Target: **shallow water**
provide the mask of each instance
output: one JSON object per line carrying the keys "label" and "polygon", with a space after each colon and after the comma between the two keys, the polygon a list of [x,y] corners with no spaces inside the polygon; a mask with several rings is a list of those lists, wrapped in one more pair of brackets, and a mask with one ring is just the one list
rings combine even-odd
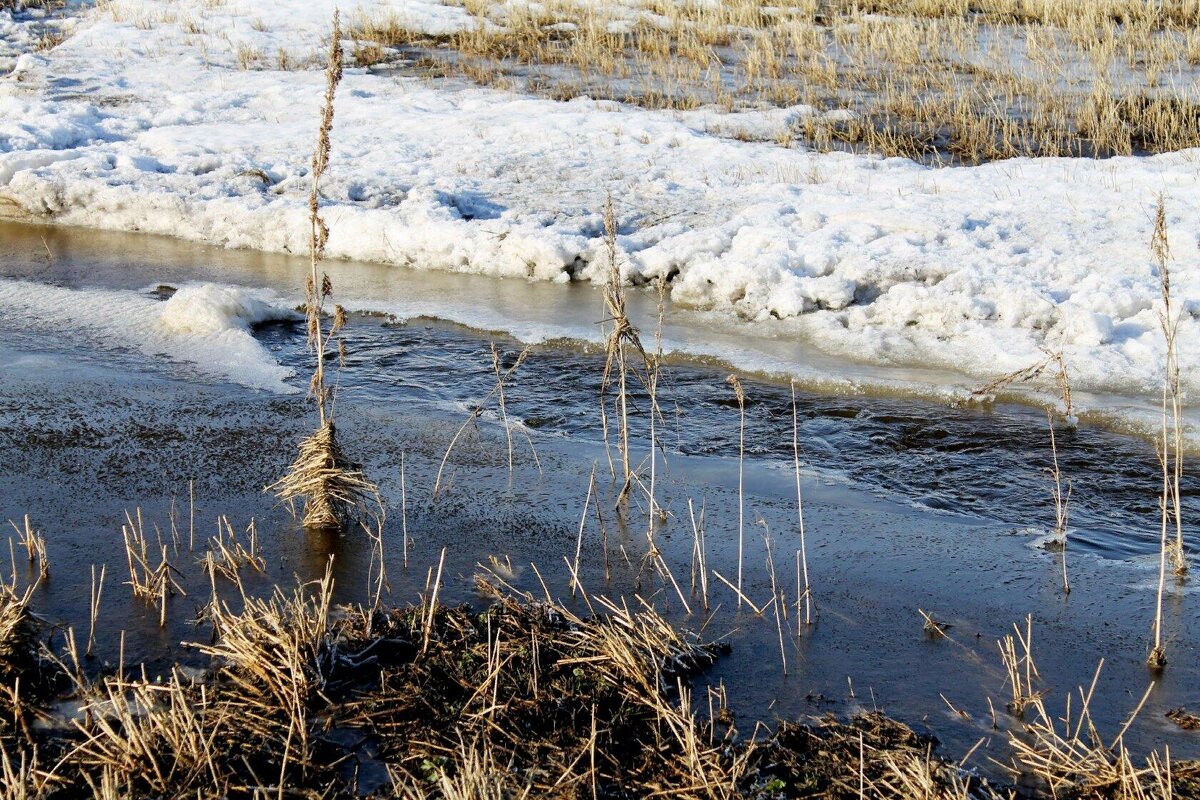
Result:
{"label": "shallow water", "polygon": [[[587,591],[631,598],[637,591],[704,636],[729,636],[735,650],[707,676],[725,684],[747,734],[756,720],[876,705],[913,724],[925,724],[959,754],[986,737],[973,763],[1003,757],[1002,736],[992,729],[986,697],[1003,707],[1004,681],[994,642],[1027,614],[1034,616],[1035,654],[1055,708],[1106,659],[1093,708],[1104,731],[1116,731],[1151,679],[1143,665],[1154,600],[1157,460],[1146,441],[1090,426],[1058,430],[1061,466],[1074,485],[1068,562],[1074,591],[1062,596],[1059,557],[1034,545],[1053,523],[1046,418],[1030,407],[959,408],[910,398],[806,391],[797,397],[809,556],[820,621],[798,637],[790,610],[782,658],[774,619],[738,610],[735,595],[710,576],[711,617],[690,589],[692,535],[687,500],[705,508],[709,566],[732,580],[737,571],[737,409],[722,366],[676,358],[662,384],[664,460],[657,461],[656,492],[669,517],[655,527],[656,538],[692,609],[689,615],[669,583],[638,571],[649,523],[644,498],[633,502],[624,521],[614,513],[596,401],[602,356],[579,342],[538,345],[507,387],[508,413],[527,424],[541,467],[518,434],[511,477],[494,403],[447,462],[440,498],[430,498],[443,453],[471,408],[492,389],[491,341],[510,363],[519,347],[510,337],[418,317],[461,301],[485,327],[543,329],[559,323],[586,330],[599,299],[590,289],[406,272],[363,265],[337,265],[337,289],[364,299],[378,282],[378,307],[393,308],[408,320],[357,316],[348,329],[349,364],[340,374],[339,425],[346,446],[379,482],[389,502],[388,576],[395,601],[413,600],[446,547],[446,600],[473,599],[472,576],[489,555],[512,557],[512,583],[525,590],[570,597],[565,558],[573,558],[589,473],[598,469],[604,530],[590,514],[579,561]],[[269,574],[247,581],[256,590],[318,576],[332,553],[341,599],[363,600],[369,588],[370,549],[362,535],[331,539],[307,535],[260,489],[283,473],[312,416],[301,394],[282,395],[200,377],[196,370],[69,326],[52,331],[5,317],[1,352],[0,447],[9,455],[0,483],[0,517],[30,515],[50,543],[51,579],[36,596],[40,614],[86,629],[90,565],[108,564],[96,665],[124,655],[159,666],[192,654],[178,643],[209,633],[189,623],[209,593],[197,562],[220,513],[242,528],[254,516],[263,540]],[[304,265],[298,261],[208,249],[157,239],[6,226],[0,250],[0,276],[53,285],[128,290],[207,279],[294,291]],[[745,556],[746,594],[760,604],[771,595],[763,533],[773,536],[779,580],[794,602],[797,537],[789,391],[776,383],[747,381]],[[1200,754],[1200,737],[1179,730],[1162,717],[1169,707],[1200,704],[1194,591],[1172,584],[1167,603],[1170,663],[1127,740],[1137,750],[1169,742],[1176,756]],[[138,507],[167,543],[189,595],[172,599],[169,625],[160,631],[157,612],[132,599],[123,585],[122,513]],[[307,361],[301,328],[282,322],[253,332],[279,361],[303,374]],[[954,624],[949,640],[931,641],[922,635],[918,607]],[[634,420],[635,456],[645,456],[645,400]],[[195,480],[195,548],[189,552],[189,480]],[[405,454],[407,514],[400,513],[399,466]],[[402,523],[412,540],[407,571],[403,565]],[[1194,519],[1197,487],[1189,477],[1186,502]]]}

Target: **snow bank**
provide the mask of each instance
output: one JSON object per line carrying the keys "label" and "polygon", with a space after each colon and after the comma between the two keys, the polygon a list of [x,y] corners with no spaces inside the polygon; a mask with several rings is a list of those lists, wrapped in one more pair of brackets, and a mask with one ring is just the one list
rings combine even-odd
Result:
{"label": "snow bank", "polygon": [[[1200,386],[1199,151],[1111,160],[1019,159],[979,167],[933,170],[902,159],[804,152],[772,143],[813,110],[652,112],[584,98],[562,103],[448,83],[396,77],[349,69],[338,96],[330,177],[323,187],[332,232],[329,255],[435,269],[562,282],[603,279],[600,211],[610,190],[620,215],[623,268],[632,284],[666,276],[675,303],[753,322],[763,332],[858,363],[953,370],[979,382],[1040,360],[1042,348],[1062,350],[1080,392],[1147,396],[1156,392],[1162,348],[1157,317],[1158,280],[1148,248],[1155,198],[1166,195],[1175,262],[1175,290],[1186,310],[1181,329],[1184,381],[1191,392]],[[317,68],[334,3],[330,0],[288,0],[275,3],[119,0],[79,21],[71,38],[51,52],[23,57],[16,75],[0,83],[0,211],[15,204],[25,213],[73,224],[164,233],[224,246],[302,253],[306,247],[306,177],[323,78]],[[344,17],[392,15],[410,27],[441,34],[469,23],[463,9],[428,1],[366,0],[339,4]]]}
{"label": "snow bank", "polygon": [[251,326],[265,321],[295,318],[297,313],[277,303],[270,292],[210,284],[184,286],[165,303],[145,293],[91,289],[73,289],[17,280],[0,280],[0,316],[5,324],[39,331],[48,336],[88,337],[91,344],[103,350],[133,350],[152,358],[187,364],[204,375],[254,388],[282,392],[297,391],[286,383],[292,370],[279,365],[271,354],[251,335]]}

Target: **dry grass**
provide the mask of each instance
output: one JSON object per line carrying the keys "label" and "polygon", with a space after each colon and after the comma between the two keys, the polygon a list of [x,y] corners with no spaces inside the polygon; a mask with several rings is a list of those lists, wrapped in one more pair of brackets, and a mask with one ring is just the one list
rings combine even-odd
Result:
{"label": "dry grass", "polygon": [[[1171,762],[1168,750],[1164,756],[1154,752],[1139,765],[1124,745],[1123,738],[1153,690],[1154,682],[1150,683],[1121,728],[1110,741],[1102,737],[1093,722],[1090,710],[1093,696],[1103,665],[1099,665],[1087,690],[1080,687],[1076,698],[1066,697],[1065,713],[1061,716],[1047,710],[1044,691],[1033,692],[1027,681],[1038,678],[1030,647],[1031,625],[1027,622],[1026,635],[1018,634],[1024,648],[1023,665],[1011,663],[1011,637],[1008,641],[1009,653],[1004,656],[1011,680],[1024,671],[1022,714],[1028,718],[1009,735],[1014,755],[1010,769],[1016,777],[1036,780],[1052,797],[1095,798],[1121,798],[1131,800],[1171,800],[1197,796],[1200,791],[1200,762]],[[1072,699],[1079,703],[1072,709]]]}
{"label": "dry grass", "polygon": [[[8,738],[19,734],[28,738],[39,700],[56,686],[51,670],[46,669],[39,652],[37,638],[43,624],[29,609],[34,587],[20,591],[13,585],[0,583],[0,750]],[[7,763],[3,771],[30,769],[37,753],[22,752],[17,764]],[[3,752],[6,762],[9,754]]]}
{"label": "dry grass", "polygon": [[301,442],[298,455],[285,477],[268,488],[284,500],[304,499],[303,521],[306,527],[344,529],[350,519],[360,515],[379,496],[377,487],[368,479],[359,466],[349,459],[340,446],[332,420],[326,420],[316,432]]}
{"label": "dry grass", "polygon": [[209,539],[208,549],[202,561],[205,570],[212,579],[219,575],[234,581],[240,570],[247,567],[258,573],[265,573],[266,563],[260,552],[256,524],[251,520],[243,536],[239,537],[226,516],[221,516],[218,520],[218,532],[216,536]]}
{"label": "dry grass", "polygon": [[50,562],[46,546],[45,538],[41,531],[35,530],[32,526],[29,515],[24,515],[23,520],[23,525],[19,526],[10,519],[9,524],[17,535],[17,545],[26,550],[27,558],[30,565],[37,564],[40,580],[47,580],[50,575]]}
{"label": "dry grass", "polygon": [[[820,149],[850,148],[923,159],[935,163],[973,162],[1024,155],[1115,155],[1173,150],[1200,144],[1200,107],[1188,90],[1200,58],[1200,9],[1190,0],[1152,4],[1128,0],[1073,4],[1060,0],[1032,3],[1015,0],[878,0],[874,2],[734,0],[712,4],[648,0],[631,6],[555,0],[537,4],[468,3],[475,26],[456,34],[434,38],[415,32],[395,13],[356,19],[351,27],[361,64],[415,57],[422,74],[461,76],[483,84],[527,90],[560,100],[585,95],[668,109],[809,105],[819,112],[769,139],[786,147],[795,139]],[[850,113],[825,116],[827,109]]]}
{"label": "dry grass", "polygon": [[1073,486],[1070,480],[1066,479],[1066,492],[1063,488],[1064,480],[1059,466],[1058,449],[1053,418],[1048,411],[1047,416],[1052,458],[1052,465],[1048,469],[1052,484],[1052,498],[1055,509],[1055,526],[1054,533],[1061,545],[1062,585],[1065,594],[1069,594],[1071,589],[1068,577],[1067,554],[1070,501],[1073,490]]}
{"label": "dry grass", "polygon": [[177,570],[169,561],[168,548],[156,531],[156,541],[152,544],[147,536],[140,509],[133,515],[126,511],[122,532],[129,576],[128,582],[134,597],[160,606],[160,625],[166,625],[168,599],[177,594],[187,595],[183,588],[176,580]]}
{"label": "dry grass", "polygon": [[541,465],[536,448],[525,426],[519,422],[511,421],[508,416],[506,402],[506,389],[529,354],[531,349],[527,346],[520,351],[506,364],[501,351],[492,343],[491,348],[492,369],[496,382],[485,397],[471,407],[467,418],[451,439],[440,463],[434,484],[433,495],[435,499],[444,491],[443,479],[452,455],[464,434],[475,429],[478,420],[494,397],[497,401],[497,411],[505,434],[507,446],[507,462],[510,476],[514,468],[513,430],[519,431],[523,436],[540,473]]}
{"label": "dry grass", "polygon": [[738,546],[737,583],[738,605],[740,609],[743,596],[744,521],[744,464],[745,442],[745,415],[746,395],[740,379],[735,375],[729,375],[726,382],[732,387],[735,394],[739,411],[738,494]]}

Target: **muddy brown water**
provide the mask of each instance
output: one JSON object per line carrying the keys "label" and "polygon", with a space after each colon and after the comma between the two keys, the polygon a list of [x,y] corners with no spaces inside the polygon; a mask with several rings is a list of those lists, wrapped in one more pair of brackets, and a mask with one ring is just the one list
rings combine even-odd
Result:
{"label": "muddy brown water", "polygon": [[[590,514],[584,533],[580,567],[588,592],[651,602],[680,625],[731,642],[733,651],[700,681],[724,686],[746,734],[756,721],[877,707],[941,738],[952,756],[984,740],[971,762],[987,772],[1005,755],[1006,714],[993,730],[987,698],[1002,710],[1006,689],[995,641],[1032,614],[1035,656],[1054,710],[1104,662],[1092,708],[1101,730],[1113,736],[1154,677],[1144,668],[1156,585],[1155,455],[1144,440],[1086,426],[1060,434],[1062,466],[1075,485],[1068,561],[1074,591],[1062,595],[1059,557],[1035,544],[1052,524],[1045,417],[1030,408],[957,409],[915,398],[804,392],[798,402],[809,561],[819,619],[798,637],[794,607],[788,611],[784,673],[774,619],[757,617],[715,578],[709,577],[710,613],[690,590],[692,539],[687,500],[705,509],[709,567],[734,580],[737,568],[737,410],[721,367],[677,358],[662,382],[665,414],[656,490],[669,515],[655,535],[692,609],[689,614],[669,584],[638,571],[649,525],[645,499],[633,501],[624,520],[615,513],[595,402],[601,355],[580,343],[547,343],[534,350],[508,389],[509,413],[527,424],[541,467],[520,435],[510,476],[502,428],[489,411],[445,466],[446,492],[434,502],[430,495],[444,451],[471,407],[491,389],[490,342],[511,358],[519,346],[510,336],[419,317],[411,309],[462,299],[501,328],[519,319],[579,313],[595,296],[580,289],[460,276],[428,276],[366,265],[337,265],[346,286],[360,294],[376,279],[384,292],[425,283],[430,294],[411,293],[408,320],[357,316],[349,329],[350,363],[340,376],[339,425],[346,446],[379,482],[389,503],[387,564],[391,596],[398,603],[415,600],[445,547],[445,600],[477,602],[471,577],[491,555],[511,564],[513,585],[571,600],[565,558],[573,558],[589,473],[598,470],[610,575],[606,580],[601,528]],[[71,328],[48,331],[5,316],[0,347],[0,518],[29,516],[48,538],[52,577],[36,592],[37,613],[86,637],[91,566],[108,565],[94,670],[124,657],[161,670],[174,660],[201,663],[183,642],[207,639],[208,629],[193,622],[209,591],[198,561],[221,513],[240,528],[256,519],[268,574],[246,578],[254,592],[317,577],[332,555],[340,600],[363,601],[369,590],[370,548],[364,536],[322,537],[302,531],[262,488],[281,474],[313,419],[302,395],[254,391]],[[4,225],[0,242],[0,276],[50,285],[145,291],[200,279],[295,290],[304,264],[290,259],[216,250],[155,238]],[[745,593],[759,604],[771,596],[763,534],[772,536],[780,581],[794,603],[797,532],[789,392],[777,383],[749,380],[745,470]],[[1137,752],[1169,743],[1174,756],[1200,756],[1200,738],[1165,719],[1169,708],[1200,705],[1194,583],[1170,583],[1165,607],[1170,662],[1125,740]],[[168,544],[188,595],[172,598],[168,624],[129,593],[120,528],[125,511],[137,509]],[[302,374],[306,361],[302,329],[283,323],[259,327],[254,335],[278,361]],[[949,639],[931,640],[922,633],[919,607],[952,624]],[[645,400],[636,397],[633,427],[638,459],[645,455]],[[189,480],[194,488],[195,549],[189,552]],[[408,514],[401,514],[399,467],[404,454]],[[401,517],[411,537],[408,569],[402,564]],[[1185,502],[1194,519],[1197,482],[1189,477]],[[32,578],[18,557],[18,579]]]}

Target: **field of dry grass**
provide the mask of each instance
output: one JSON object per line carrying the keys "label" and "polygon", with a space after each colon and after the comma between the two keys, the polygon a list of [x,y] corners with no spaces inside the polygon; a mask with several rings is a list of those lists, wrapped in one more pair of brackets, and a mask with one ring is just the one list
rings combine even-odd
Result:
{"label": "field of dry grass", "polygon": [[630,5],[558,0],[536,4],[493,4],[483,0],[463,0],[477,25],[460,33],[433,38],[412,30],[400,13],[363,16],[351,21],[359,64],[394,64],[425,75],[465,77],[481,84],[523,90],[562,100],[584,95],[657,108],[687,110],[713,104],[727,109],[806,105],[816,112],[773,138],[784,147],[796,141],[821,149],[849,149],[916,158],[932,163],[974,163],[1017,156],[1107,156],[1170,151],[1200,145],[1200,5],[1191,0],[1150,4],[1128,0],[1089,2],[1002,0],[881,0],[862,2],[798,0],[770,3],[754,0],[714,3],[655,0]]}

